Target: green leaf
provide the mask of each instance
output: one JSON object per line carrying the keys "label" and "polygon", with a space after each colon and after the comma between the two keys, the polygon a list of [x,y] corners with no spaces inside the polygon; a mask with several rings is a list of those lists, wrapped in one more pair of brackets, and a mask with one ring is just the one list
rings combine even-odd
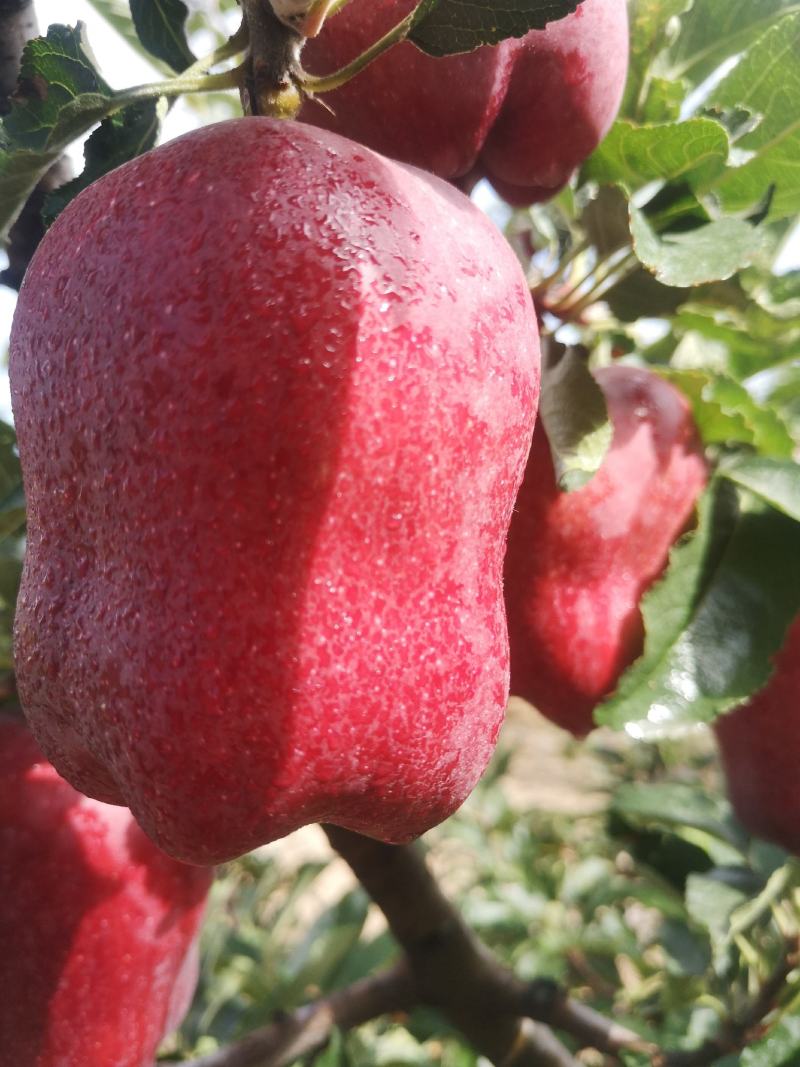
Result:
{"label": "green leaf", "polygon": [[673,320],[673,336],[680,339],[679,350],[673,357],[671,365],[686,369],[707,369],[727,374],[740,381],[768,368],[791,363],[800,356],[800,331],[794,336],[784,323],[764,313],[740,291],[746,305],[739,311],[734,305],[740,294],[722,295],[721,304],[714,299],[711,286],[704,290],[694,290],[691,303],[685,305]]}
{"label": "green leaf", "polygon": [[613,433],[602,392],[589,371],[586,352],[578,348],[569,348],[553,342],[545,350],[546,356],[543,367],[540,414],[551,450],[556,476],[562,488],[569,490],[575,489],[586,483],[599,468],[611,443]]}
{"label": "green leaf", "polygon": [[702,977],[710,964],[710,952],[707,940],[687,924],[673,919],[667,919],[662,923],[658,939],[667,955],[667,967],[669,972],[681,976]]}
{"label": "green leaf", "polygon": [[674,179],[701,170],[705,179],[722,171],[728,158],[729,144],[727,132],[718,122],[707,118],[696,118],[685,121],[658,125],[637,126],[625,120],[617,121],[599,148],[587,162],[584,173],[586,178],[607,184],[619,182],[632,191],[654,180]]}
{"label": "green leaf", "polygon": [[142,55],[150,58],[149,54],[143,48],[137,34],[131,17],[130,6],[127,0],[87,0],[90,5],[128,44]]}
{"label": "green leaf", "polygon": [[686,287],[729,278],[739,270],[753,262],[764,244],[760,230],[743,219],[723,218],[684,233],[673,233],[660,236],[652,229],[643,212],[631,206],[631,229],[637,256],[662,284],[677,287]]}
{"label": "green leaf", "polygon": [[736,848],[743,847],[746,839],[731,818],[728,804],[720,797],[701,791],[690,785],[674,782],[665,783],[648,782],[644,783],[624,783],[615,791],[612,803],[612,811],[633,826],[671,831],[692,828],[708,834]]}
{"label": "green leaf", "polygon": [[0,153],[0,234],[6,234],[38,182],[70,142],[116,108],[111,91],[97,71],[85,37],[83,25],[79,23],[75,29],[57,25],[51,26],[46,37],[29,41],[24,51],[18,88],[12,100],[12,109],[3,122],[4,145]]}
{"label": "green leaf", "polygon": [[713,186],[712,191],[727,212],[748,210],[761,202],[773,185],[774,191],[770,208],[770,218],[775,219],[793,215],[800,211],[800,81],[800,13],[780,19],[765,32],[712,94],[711,103],[722,109],[743,107],[760,118],[755,127],[738,139],[736,149],[749,157],[739,166],[731,166]]}
{"label": "green leaf", "polygon": [[108,97],[112,92],[97,70],[82,23],[78,23],[75,29],[60,25],[51,25],[46,36],[30,40],[25,47],[22,58],[18,88],[12,99],[12,110],[3,120],[4,131],[13,148],[40,152],[54,147],[54,131],[59,126],[62,108],[86,95]]}
{"label": "green leaf", "polygon": [[690,874],[687,880],[686,897],[687,908],[691,919],[708,931],[715,947],[720,947],[725,943],[728,930],[730,917],[734,910],[748,899],[746,892],[726,876],[726,872],[715,869],[705,874]]}
{"label": "green leaf", "polygon": [[767,1036],[751,1045],[741,1053],[741,1067],[796,1067],[800,1059],[800,1015],[789,1015],[783,1017],[780,1022],[769,1031]]}
{"label": "green leaf", "polygon": [[619,116],[638,119],[642,117],[649,90],[649,80],[655,76],[662,76],[667,72],[660,70],[656,58],[671,42],[664,32],[670,20],[690,8],[693,0],[637,0],[631,11],[630,30],[630,57],[628,78]]}
{"label": "green leaf", "polygon": [[666,316],[676,311],[689,297],[691,291],[664,285],[657,281],[648,270],[641,268],[615,286],[604,299],[615,316],[623,322],[635,322],[641,318]]}
{"label": "green leaf", "polygon": [[685,97],[688,95],[689,87],[686,81],[677,78],[651,77],[649,83],[644,100],[639,105],[639,118],[644,123],[665,123],[678,120]]}
{"label": "green leaf", "polygon": [[672,77],[688,74],[695,84],[705,79],[726,58],[744,51],[752,41],[771,26],[779,14],[788,8],[796,7],[796,0],[724,0],[694,0],[687,13],[682,16],[681,31],[670,54],[670,71]]}
{"label": "green leaf", "polygon": [[366,919],[369,903],[365,893],[359,889],[348,893],[335,905],[318,918],[300,942],[281,964],[288,982],[282,994],[287,1004],[300,1003],[305,997],[306,989],[311,986],[328,988],[338,969],[359,940]]}
{"label": "green leaf", "polygon": [[767,456],[791,457],[794,447],[794,441],[788,428],[776,411],[758,403],[744,387],[718,370],[659,368],[660,373],[678,386],[691,402],[694,418],[703,439],[708,444],[728,444],[739,442],[749,445]]}
{"label": "green leaf", "polygon": [[177,72],[181,72],[194,62],[195,58],[189,47],[186,36],[185,25],[189,10],[182,0],[130,0],[131,15],[139,38],[147,51],[166,63]]}
{"label": "green leaf", "polygon": [[744,273],[742,283],[752,298],[770,314],[780,319],[800,318],[800,270],[793,270],[781,275],[768,274],[758,272]]}
{"label": "green leaf", "polygon": [[595,197],[591,199],[582,212],[581,223],[598,254],[603,256],[630,244],[630,223],[627,197],[617,185],[609,185],[601,188]]}
{"label": "green leaf", "polygon": [[781,461],[773,459],[754,457],[743,457],[722,466],[720,474],[760,497],[765,502],[800,523],[800,465],[790,460]]}
{"label": "green leaf", "polygon": [[19,151],[14,153],[0,150],[0,237],[5,237],[18,216],[29,196],[42,177],[61,154],[62,149],[59,147],[51,151],[43,152]]}
{"label": "green leaf", "polygon": [[739,514],[732,520],[730,485],[717,481],[701,502],[699,528],[691,538],[674,549],[666,576],[643,597],[641,606],[646,628],[645,652],[623,676],[616,692],[595,711],[596,722],[627,730],[634,737],[654,737],[701,722],[710,722],[719,714],[743,702],[766,684],[773,668],[772,657],[779,650],[789,625],[800,610],[800,524],[748,495],[741,499]]}
{"label": "green leaf", "polygon": [[157,101],[146,101],[131,106],[103,121],[84,146],[85,167],[80,176],[55,190],[46,199],[43,211],[45,222],[50,225],[71,200],[90,184],[113,169],[147,151],[155,145],[160,129],[159,107]]}
{"label": "green leaf", "polygon": [[575,11],[583,0],[422,0],[415,13],[408,39],[430,55],[440,56],[471,51],[484,44],[496,44],[509,37],[520,38],[531,30],[544,28],[548,23],[561,19]]}

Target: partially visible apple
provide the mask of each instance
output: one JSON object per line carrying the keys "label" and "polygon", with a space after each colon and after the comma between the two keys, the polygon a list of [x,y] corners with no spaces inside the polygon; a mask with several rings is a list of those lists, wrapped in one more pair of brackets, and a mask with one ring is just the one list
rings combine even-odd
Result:
{"label": "partially visible apple", "polygon": [[616,117],[625,85],[628,62],[628,28],[626,0],[586,0],[572,15],[548,25],[544,31],[532,31],[516,45],[513,68],[502,108],[487,137],[480,154],[479,167],[506,201],[519,206],[553,197],[566,183],[572,174],[599,145]]}
{"label": "partially visible apple", "polygon": [[[572,14],[526,37],[436,60],[406,42],[391,49],[345,85],[302,107],[301,120],[341,133],[394,158],[420,166],[448,179],[487,176],[504,198],[517,205],[552,197],[603,138],[616,114],[624,88],[629,54],[626,0],[587,0]],[[410,12],[417,0],[351,0],[343,10],[328,20],[319,36],[305,45],[302,61],[311,74],[327,74],[345,65]]]}
{"label": "partially visible apple", "polygon": [[24,723],[0,715],[0,1067],[152,1067],[161,1039],[179,1025],[192,999],[198,972],[197,936],[212,872],[178,863],[160,852],[137,826],[128,810],[86,799],[64,781],[42,755]]}
{"label": "partially visible apple", "polygon": [[523,483],[511,525],[505,569],[505,591],[511,646],[511,692],[530,701],[548,718],[580,737],[593,729],[593,708],[614,688],[622,672],[643,650],[643,623],[639,605],[642,595],[665,567],[671,546],[688,525],[707,476],[706,465],[687,402],[673,386],[649,371],[617,365],[599,370],[595,375],[606,399],[615,437],[600,469],[586,486],[567,494],[557,486],[548,442],[541,424],[537,426]]}
{"label": "partially visible apple", "polygon": [[[300,120],[343,134],[394,159],[414,164],[448,180],[466,174],[475,164],[483,144],[498,115],[508,89],[516,42],[506,41],[495,47],[484,47],[468,54],[434,59],[407,42],[395,46],[343,86],[303,105]],[[307,42],[302,53],[303,66],[312,74],[327,74],[345,65],[412,11],[418,0],[351,0],[340,12],[328,19],[318,37]]]}
{"label": "partially visible apple", "polygon": [[797,771],[800,754],[800,617],[791,626],[781,650],[775,659],[775,670],[767,685],[748,702],[716,721],[715,728],[730,798],[737,816],[744,826],[754,834],[777,843],[793,853],[800,854],[800,776]]}

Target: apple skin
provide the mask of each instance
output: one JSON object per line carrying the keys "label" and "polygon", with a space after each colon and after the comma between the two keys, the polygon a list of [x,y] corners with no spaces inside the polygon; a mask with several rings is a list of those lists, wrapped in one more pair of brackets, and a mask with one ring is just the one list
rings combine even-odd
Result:
{"label": "apple skin", "polygon": [[[471,171],[491,127],[499,113],[508,88],[513,57],[511,40],[494,47],[483,47],[471,53],[434,59],[407,42],[395,46],[342,87],[303,104],[299,120],[342,134],[392,158],[421,167],[449,180]],[[419,0],[350,0],[343,10],[327,20],[319,36],[306,42],[302,55],[303,67],[311,74],[329,74],[354,59],[413,10]]]}
{"label": "apple skin", "polygon": [[161,853],[138,828],[129,811],[81,797],[46,761],[23,723],[0,714],[0,958],[0,1067],[152,1067],[159,1043],[180,1024],[193,996],[198,974],[197,937],[212,872],[180,864]]}
{"label": "apple skin", "polygon": [[103,801],[126,804],[155,843],[180,860],[209,864],[234,857],[310,822],[325,821],[394,843],[408,841],[451,814],[472,790],[491,756],[508,696],[508,651],[502,592],[504,542],[532,434],[539,384],[538,326],[523,272],[503,237],[469,200],[447,183],[308,125],[253,117],[206,127],[124,165],[80,195],[50,229],[30,267],[17,304],[10,358],[14,410],[28,503],[28,547],[16,617],[17,680],[24,710],[46,754],[76,788]]}
{"label": "apple skin", "polygon": [[566,184],[572,174],[602,141],[616,117],[625,87],[629,46],[626,0],[587,0],[571,15],[525,36],[516,47],[511,77],[502,107],[483,147],[478,164],[498,193],[512,205],[521,206],[552,197]]}
{"label": "apple skin", "polygon": [[800,617],[794,621],[776,658],[774,672],[764,688],[745,704],[716,720],[714,726],[730,799],[738,819],[753,834],[776,843],[795,854],[800,854],[800,781],[797,774],[797,756],[800,742]]}
{"label": "apple skin", "polygon": [[[520,206],[553,197],[600,142],[617,114],[627,74],[628,28],[626,0],[587,0],[573,13],[541,30],[468,53],[434,59],[407,42],[394,47],[343,86],[303,105],[300,119],[345,135],[397,159],[418,165],[450,180],[487,176],[503,199]],[[344,9],[326,23],[320,35],[304,45],[303,64],[310,74],[328,74],[355,58],[412,10],[416,0],[351,0]]]}
{"label": "apple skin", "polygon": [[580,737],[593,729],[593,709],[615,686],[621,674],[643,650],[643,623],[639,606],[642,595],[664,569],[671,546],[690,523],[698,496],[706,484],[707,468],[687,402],[673,386],[649,371],[618,365],[600,369],[595,376],[605,396],[614,432],[612,444],[598,472],[585,486],[568,494],[558,489],[548,443],[540,423],[537,427],[527,467],[511,525],[505,569],[505,590],[511,649],[511,692],[533,703],[546,717]]}

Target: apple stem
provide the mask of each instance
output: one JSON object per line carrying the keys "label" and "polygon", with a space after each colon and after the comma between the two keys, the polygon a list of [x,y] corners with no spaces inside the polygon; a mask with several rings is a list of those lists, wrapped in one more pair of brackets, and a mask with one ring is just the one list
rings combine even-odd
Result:
{"label": "apple stem", "polygon": [[530,279],[529,284],[533,297],[539,296],[547,291],[559,278],[563,276],[567,268],[584,252],[591,246],[588,238],[574,243],[569,251],[558,263],[554,270],[537,281]]}
{"label": "apple stem", "polygon": [[337,89],[349,81],[390,48],[404,40],[413,25],[416,9],[414,10],[354,60],[331,74],[322,76],[314,76],[302,71],[299,79],[303,90],[310,95],[317,95]]}
{"label": "apple stem", "polygon": [[[546,310],[563,319],[573,319],[579,317],[591,304],[599,301],[617,285],[637,269],[639,262],[633,249],[621,249],[614,253],[605,260],[597,264],[591,274],[579,282],[554,305]],[[591,282],[590,288],[580,292],[587,282]]]}
{"label": "apple stem", "polygon": [[244,20],[249,35],[250,47],[248,58],[245,62],[240,90],[244,114],[261,115],[279,118],[293,118],[300,108],[302,97],[297,85],[300,74],[299,59],[303,38],[278,18],[268,0],[241,0]]}
{"label": "apple stem", "polygon": [[239,87],[241,78],[241,66],[231,70],[215,74],[203,74],[181,75],[162,82],[147,83],[115,93],[113,97],[117,110],[137,101],[163,97],[168,98],[186,94],[217,91]]}
{"label": "apple stem", "polygon": [[332,0],[332,1],[328,9],[327,17],[329,18],[339,13],[351,0]]}

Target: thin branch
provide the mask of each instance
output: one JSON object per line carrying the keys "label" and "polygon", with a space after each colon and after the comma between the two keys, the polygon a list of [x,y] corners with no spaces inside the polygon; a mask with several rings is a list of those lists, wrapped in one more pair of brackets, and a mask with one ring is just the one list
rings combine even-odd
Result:
{"label": "thin branch", "polygon": [[486,950],[443,894],[416,846],[388,846],[336,827],[326,826],[325,830],[333,847],[346,861],[368,893],[383,912],[393,934],[406,953],[422,1001],[438,1008],[478,1052],[500,1067],[577,1067],[577,1062],[546,1026],[524,1017],[517,1010],[523,986],[515,976]]}
{"label": "thin branch", "polygon": [[516,1007],[520,1014],[542,1021],[555,1028],[571,1035],[581,1047],[592,1048],[610,1055],[615,1055],[622,1051],[656,1053],[656,1047],[642,1039],[638,1034],[618,1024],[586,1005],[568,997],[565,991],[555,982],[544,979],[520,987]]}
{"label": "thin branch", "polygon": [[304,72],[301,76],[302,85],[305,91],[313,95],[332,91],[344,85],[388,50],[406,38],[412,26],[416,10],[415,8],[403,19],[350,63],[329,75],[315,76]]}
{"label": "thin branch", "polygon": [[723,1023],[718,1035],[711,1039],[698,1049],[686,1051],[663,1052],[654,1059],[654,1067],[709,1067],[722,1056],[740,1051],[758,1037],[766,1019],[778,1006],[789,976],[800,964],[800,937],[787,938],[781,960],[766,980],[746,1011],[737,1018],[732,1018]]}
{"label": "thin branch", "polygon": [[291,117],[300,108],[301,98],[297,85],[300,73],[299,59],[303,38],[276,16],[268,0],[241,0],[244,19],[249,36],[250,52],[246,63],[244,79],[240,89],[243,109],[246,114]]}
{"label": "thin branch", "polygon": [[409,968],[403,963],[389,970],[366,979],[286,1015],[272,1024],[254,1032],[239,1042],[196,1060],[190,1061],[184,1067],[286,1067],[301,1058],[318,1051],[326,1045],[335,1029],[347,1031],[380,1016],[410,1010],[418,1000]]}

